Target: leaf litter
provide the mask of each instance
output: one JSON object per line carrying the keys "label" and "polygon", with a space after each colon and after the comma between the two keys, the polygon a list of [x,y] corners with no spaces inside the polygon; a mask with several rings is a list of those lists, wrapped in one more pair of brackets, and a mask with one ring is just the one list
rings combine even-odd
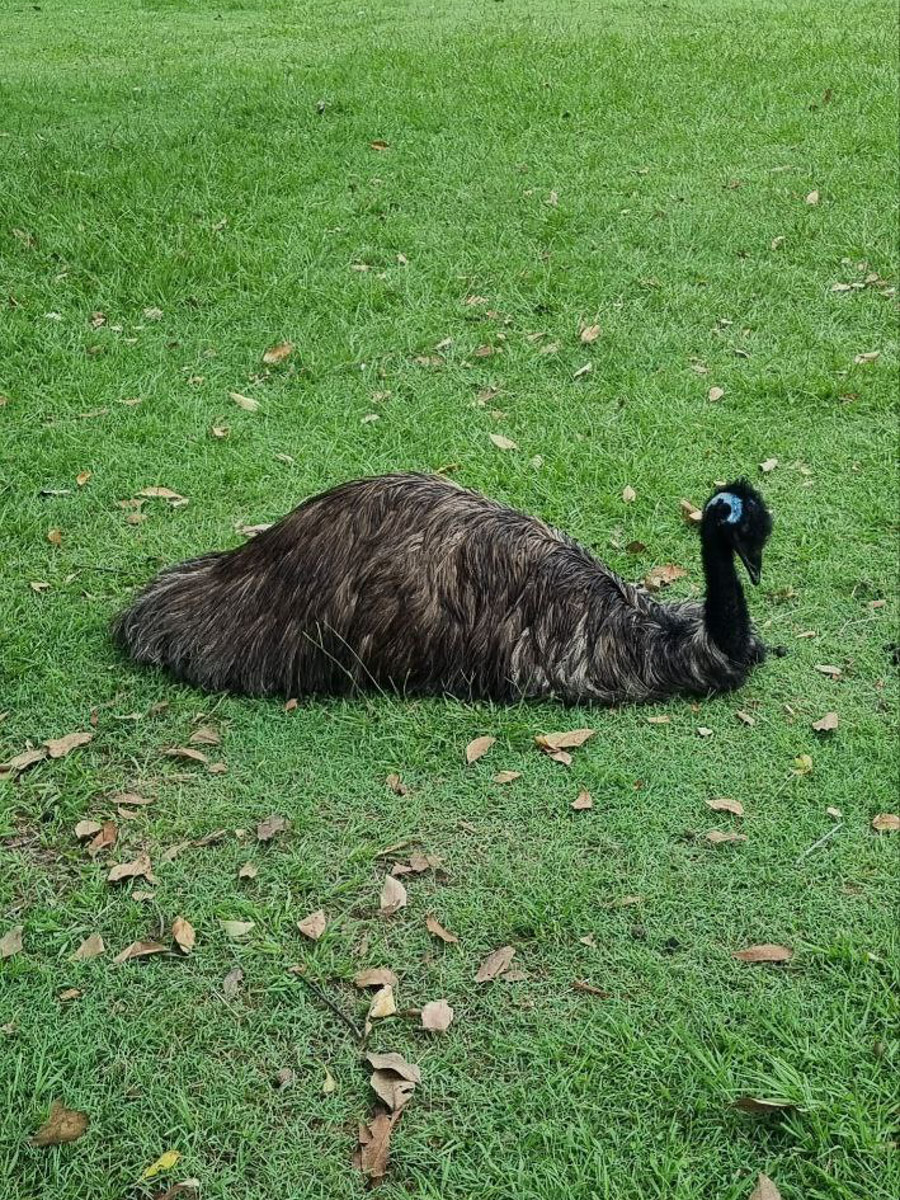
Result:
{"label": "leaf litter", "polygon": [[471,765],[484,756],[493,746],[496,742],[496,738],[491,736],[480,736],[469,742],[465,749],[465,760],[467,765]]}
{"label": "leaf litter", "polygon": [[90,1124],[89,1117],[83,1112],[69,1109],[60,1101],[54,1100],[47,1120],[36,1132],[30,1140],[30,1144],[37,1147],[47,1147],[74,1142],[84,1135]]}

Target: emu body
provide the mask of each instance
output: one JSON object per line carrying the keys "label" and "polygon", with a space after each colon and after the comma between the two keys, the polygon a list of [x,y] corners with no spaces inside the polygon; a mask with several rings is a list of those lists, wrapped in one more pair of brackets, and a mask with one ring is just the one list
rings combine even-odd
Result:
{"label": "emu body", "polygon": [[679,692],[706,694],[739,686],[763,651],[752,633],[723,518],[735,508],[707,506],[702,530],[707,601],[662,604],[625,582],[568,536],[537,520],[438,477],[400,474],[349,482],[306,501],[265,532],[235,550],[207,554],[161,571],[114,624],[115,640],[138,662],[160,666],[201,689],[261,695],[341,694],[368,688],[508,701],[544,697],[605,704],[658,700]]}

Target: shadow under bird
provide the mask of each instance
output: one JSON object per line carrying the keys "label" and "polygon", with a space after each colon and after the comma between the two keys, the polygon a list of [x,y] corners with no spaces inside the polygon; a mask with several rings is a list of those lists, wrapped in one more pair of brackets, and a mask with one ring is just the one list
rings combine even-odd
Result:
{"label": "shadow under bird", "polygon": [[704,506],[700,528],[706,599],[662,603],[629,584],[565,533],[436,475],[396,474],[345,483],[306,501],[253,540],[233,550],[209,553],[162,570],[113,624],[114,639],[138,662],[167,668],[176,677],[206,690],[261,695],[345,694],[368,688],[508,701],[532,697],[604,704],[657,701],[678,693],[704,695],[739,687],[766,652],[752,628],[735,560],[740,559],[756,584],[773,519],[758,492],[743,478],[715,493]]}

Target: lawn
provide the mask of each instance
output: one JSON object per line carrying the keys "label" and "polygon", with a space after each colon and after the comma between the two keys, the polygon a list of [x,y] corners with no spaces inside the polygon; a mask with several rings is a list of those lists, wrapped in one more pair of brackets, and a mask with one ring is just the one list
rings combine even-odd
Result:
{"label": "lawn", "polygon": [[[196,1177],[204,1200],[352,1197],[365,1189],[350,1157],[374,1099],[356,1038],[321,997],[361,1024],[368,999],[351,982],[361,967],[391,967],[399,1015],[376,1022],[368,1048],[405,1054],[423,1076],[394,1133],[385,1200],[746,1200],[764,1171],[787,1200],[887,1200],[898,1192],[898,835],[874,831],[872,817],[897,810],[897,606],[896,9],[886,0],[670,0],[310,3],[45,0],[0,11],[0,266],[0,554],[0,761],[73,731],[92,732],[91,743],[0,780],[0,937],[22,926],[24,949],[0,962],[0,1196],[14,1200],[143,1200]],[[679,510],[737,472],[760,482],[777,521],[751,611],[769,642],[787,646],[735,696],[617,712],[374,697],[298,704],[202,695],[119,659],[106,636],[109,619],[162,563],[242,541],[238,526],[271,522],[306,496],[346,478],[396,469],[435,470],[560,525],[633,580],[665,562],[687,568],[672,596],[701,593],[698,538]],[[403,876],[410,902],[389,918],[378,907],[394,843],[442,858],[441,869]],[[91,1118],[80,1141],[42,1150],[27,1144],[56,1099]],[[112,964],[129,942],[164,936],[178,915],[196,928],[195,951]],[[584,725],[597,731],[566,768],[539,753],[534,735]],[[80,820],[115,820],[119,844],[91,860],[73,830]],[[480,960],[506,944],[524,978],[475,983]],[[148,852],[159,884],[106,882],[109,867]],[[446,1033],[423,1032],[415,1011],[441,997],[456,1010]],[[749,965],[732,955],[756,942],[791,947],[789,963]],[[167,757],[201,727],[217,732],[206,763]],[[321,907],[329,925],[314,943],[295,924]],[[467,768],[464,747],[482,734],[497,738],[487,756]],[[153,801],[120,818],[110,796],[123,790]],[[766,1116],[733,1107],[746,1095],[786,1102]],[[260,844],[256,824],[276,812],[291,828]],[[262,352],[286,338],[297,348],[280,366],[265,366]],[[95,932],[108,951],[87,962],[71,954]],[[181,1161],[149,1181],[143,1170],[168,1149]],[[424,927],[431,912],[460,939],[444,945]],[[707,807],[717,795],[740,801],[743,818]],[[744,833],[747,840],[711,845],[709,829]],[[170,488],[189,503],[138,496],[151,487]],[[254,923],[242,939],[229,938],[221,921]],[[827,711],[840,718],[830,735],[811,728]],[[410,790],[399,796],[384,783],[396,771]],[[583,787],[594,807],[570,809]]]}

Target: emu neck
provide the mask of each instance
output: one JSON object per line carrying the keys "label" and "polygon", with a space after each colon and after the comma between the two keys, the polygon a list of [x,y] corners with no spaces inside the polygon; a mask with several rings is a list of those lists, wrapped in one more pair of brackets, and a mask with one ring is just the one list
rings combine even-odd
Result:
{"label": "emu neck", "polygon": [[750,639],[750,621],[744,593],[736,571],[734,551],[730,546],[724,544],[715,528],[703,528],[702,533],[702,557],[706,580],[705,621],[708,634],[720,650],[733,661],[742,662],[747,660]]}

